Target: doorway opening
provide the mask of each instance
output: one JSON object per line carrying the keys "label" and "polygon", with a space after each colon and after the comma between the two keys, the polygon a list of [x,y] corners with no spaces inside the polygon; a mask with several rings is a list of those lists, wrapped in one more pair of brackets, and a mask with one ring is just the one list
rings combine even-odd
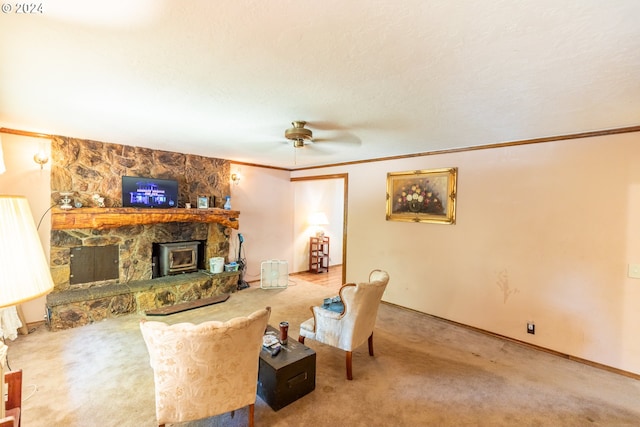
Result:
{"label": "doorway opening", "polygon": [[348,190],[348,174],[333,174],[291,178],[294,183],[296,222],[295,226],[296,232],[296,246],[307,248],[307,252],[295,255],[294,261],[297,271],[306,271],[305,265],[308,265],[310,233],[315,232],[309,225],[308,216],[319,211],[323,212],[329,219],[328,224],[323,226],[325,231],[331,238],[329,269],[333,266],[341,265],[341,280],[343,284],[346,280],[347,264],[346,254],[347,250]]}

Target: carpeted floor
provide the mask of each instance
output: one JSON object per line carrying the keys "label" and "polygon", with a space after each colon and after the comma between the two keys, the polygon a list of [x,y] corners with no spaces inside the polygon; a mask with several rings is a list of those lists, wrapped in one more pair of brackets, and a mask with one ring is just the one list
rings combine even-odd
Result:
{"label": "carpeted floor", "polygon": [[[317,352],[316,390],[276,413],[258,397],[255,414],[257,426],[551,426],[640,426],[640,381],[591,367],[460,327],[410,311],[384,304],[380,308],[374,339],[376,357],[369,357],[366,344],[353,353],[354,381],[345,380],[345,352],[307,340],[307,344]],[[65,331],[49,332],[44,325],[8,344],[10,368],[24,370],[23,427],[52,426],[155,426],[154,387],[147,353],[138,326],[140,316],[128,316]],[[225,303],[155,319],[173,323],[188,321],[198,322],[211,319],[224,320],[249,313],[264,306],[272,306],[271,325],[283,320],[290,321],[290,338],[297,339],[299,324],[310,316],[309,306],[337,293],[336,286],[319,286],[294,277],[288,288],[263,290],[256,284],[231,296]],[[245,426],[248,412],[244,409],[199,422],[187,423],[189,427]]]}

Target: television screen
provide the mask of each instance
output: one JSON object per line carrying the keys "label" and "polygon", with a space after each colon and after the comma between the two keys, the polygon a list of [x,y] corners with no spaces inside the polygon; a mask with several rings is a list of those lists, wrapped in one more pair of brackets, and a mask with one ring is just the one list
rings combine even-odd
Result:
{"label": "television screen", "polygon": [[123,207],[158,208],[172,208],[177,207],[178,201],[178,185],[177,180],[122,176],[122,201]]}

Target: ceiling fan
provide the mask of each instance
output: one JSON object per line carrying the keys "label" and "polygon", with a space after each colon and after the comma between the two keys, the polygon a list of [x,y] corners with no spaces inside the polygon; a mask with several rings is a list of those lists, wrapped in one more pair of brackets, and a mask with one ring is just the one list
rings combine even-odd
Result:
{"label": "ceiling fan", "polygon": [[304,127],[306,125],[306,121],[293,121],[291,128],[285,130],[284,136],[288,139],[293,141],[294,148],[299,148],[303,147],[306,141],[313,141],[313,135],[311,130]]}
{"label": "ceiling fan", "polygon": [[[319,129],[322,134],[330,134],[327,136],[314,139],[312,130],[305,127],[309,122],[300,120],[291,122],[292,127],[285,130],[284,135],[287,140],[292,141],[294,149],[294,163],[297,164],[297,153],[301,152],[299,148],[311,149],[315,153],[321,155],[334,153],[339,150],[338,146],[357,146],[361,145],[361,141],[359,137],[344,129],[334,123],[322,122],[313,122],[312,126]],[[329,147],[334,146],[333,150]]]}

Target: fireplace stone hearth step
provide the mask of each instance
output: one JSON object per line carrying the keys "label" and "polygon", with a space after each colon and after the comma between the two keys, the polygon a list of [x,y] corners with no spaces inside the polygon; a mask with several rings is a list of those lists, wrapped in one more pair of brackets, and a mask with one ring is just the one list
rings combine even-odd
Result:
{"label": "fireplace stone hearth step", "polygon": [[72,289],[48,294],[46,300],[48,326],[54,331],[85,325],[106,319],[136,313],[144,315],[146,311],[188,302],[229,294],[237,291],[237,284],[240,272],[226,272],[214,274],[204,271],[182,274],[123,284],[112,284],[80,289]]}
{"label": "fireplace stone hearth step", "polygon": [[164,316],[181,312],[206,306],[225,302],[229,298],[229,294],[221,295],[197,300],[173,305],[151,310],[147,310],[145,314],[149,316]]}

